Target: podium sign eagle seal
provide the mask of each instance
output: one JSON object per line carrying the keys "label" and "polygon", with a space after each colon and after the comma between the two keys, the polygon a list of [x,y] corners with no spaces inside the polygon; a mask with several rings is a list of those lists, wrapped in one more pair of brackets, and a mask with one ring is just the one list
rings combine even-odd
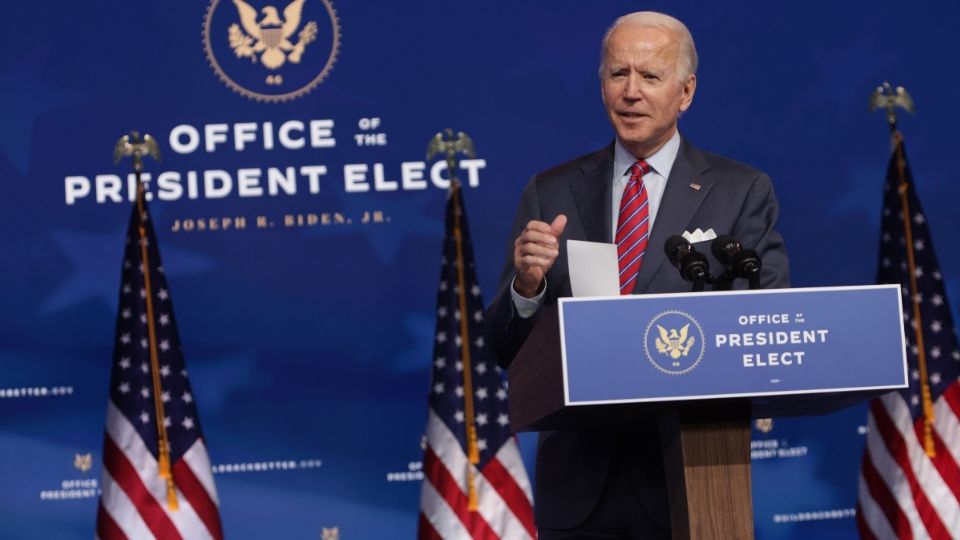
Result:
{"label": "podium sign eagle seal", "polygon": [[666,311],[659,314],[650,321],[644,332],[644,351],[647,358],[657,370],[670,375],[682,375],[690,372],[698,365],[705,351],[705,336],[699,323],[689,314],[679,311]]}
{"label": "podium sign eagle seal", "polygon": [[340,42],[340,28],[336,12],[330,0],[211,0],[206,12],[203,27],[203,41],[206,56],[212,69],[228,87],[246,97],[262,102],[284,102],[298,98],[308,93],[328,76],[338,55]]}

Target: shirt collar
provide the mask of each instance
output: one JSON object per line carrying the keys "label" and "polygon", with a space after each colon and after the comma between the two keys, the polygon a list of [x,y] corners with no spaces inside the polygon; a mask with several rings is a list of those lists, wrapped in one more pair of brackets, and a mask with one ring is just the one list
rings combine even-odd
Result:
{"label": "shirt collar", "polygon": [[[665,179],[668,179],[679,150],[680,144],[680,138],[679,131],[675,130],[673,136],[656,152],[644,160],[651,166],[653,170]],[[616,139],[614,153],[614,169],[617,173],[615,180],[625,174],[638,159],[627,150],[618,139]]]}

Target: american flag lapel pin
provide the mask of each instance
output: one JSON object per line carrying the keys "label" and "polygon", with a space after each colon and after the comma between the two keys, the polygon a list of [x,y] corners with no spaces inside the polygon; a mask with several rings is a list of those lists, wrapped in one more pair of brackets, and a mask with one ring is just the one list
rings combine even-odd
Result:
{"label": "american flag lapel pin", "polygon": [[689,185],[690,188],[696,191],[700,191],[702,187],[700,184],[693,182],[692,181]]}

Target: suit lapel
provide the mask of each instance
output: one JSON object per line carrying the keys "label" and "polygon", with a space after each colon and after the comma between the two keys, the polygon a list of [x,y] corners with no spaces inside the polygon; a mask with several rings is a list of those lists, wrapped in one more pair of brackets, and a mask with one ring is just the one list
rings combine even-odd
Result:
{"label": "suit lapel", "polygon": [[613,144],[596,153],[583,163],[580,168],[582,174],[571,181],[570,186],[587,241],[600,242],[611,242],[611,208],[612,202],[611,185],[613,161]]}
{"label": "suit lapel", "polygon": [[[638,293],[645,292],[651,280],[661,269],[667,259],[663,249],[664,243],[670,236],[684,232],[701,204],[711,190],[713,183],[703,173],[709,169],[709,165],[702,153],[683,139],[664,191],[644,258],[633,292]],[[691,182],[697,182],[701,187],[698,191],[690,187]]]}

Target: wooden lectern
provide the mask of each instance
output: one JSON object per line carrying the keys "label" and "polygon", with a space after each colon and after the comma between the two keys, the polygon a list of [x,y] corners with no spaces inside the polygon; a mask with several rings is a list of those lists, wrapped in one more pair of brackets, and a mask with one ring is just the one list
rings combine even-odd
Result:
{"label": "wooden lectern", "polygon": [[[873,380],[864,386],[778,393],[763,391],[741,397],[713,399],[698,394],[697,399],[676,398],[634,402],[598,403],[571,405],[568,401],[569,388],[566,384],[561,324],[557,306],[549,306],[540,314],[540,318],[508,370],[511,424],[515,431],[574,430],[582,426],[627,429],[640,418],[658,417],[668,489],[673,539],[706,540],[750,539],[754,537],[750,463],[751,419],[779,416],[822,414],[836,410],[906,383],[906,367],[902,347],[882,360],[892,365],[883,384]],[[889,324],[899,326],[899,291],[891,290],[892,314]],[[810,370],[817,369],[812,358],[808,362]],[[838,295],[847,289],[837,287]]]}

